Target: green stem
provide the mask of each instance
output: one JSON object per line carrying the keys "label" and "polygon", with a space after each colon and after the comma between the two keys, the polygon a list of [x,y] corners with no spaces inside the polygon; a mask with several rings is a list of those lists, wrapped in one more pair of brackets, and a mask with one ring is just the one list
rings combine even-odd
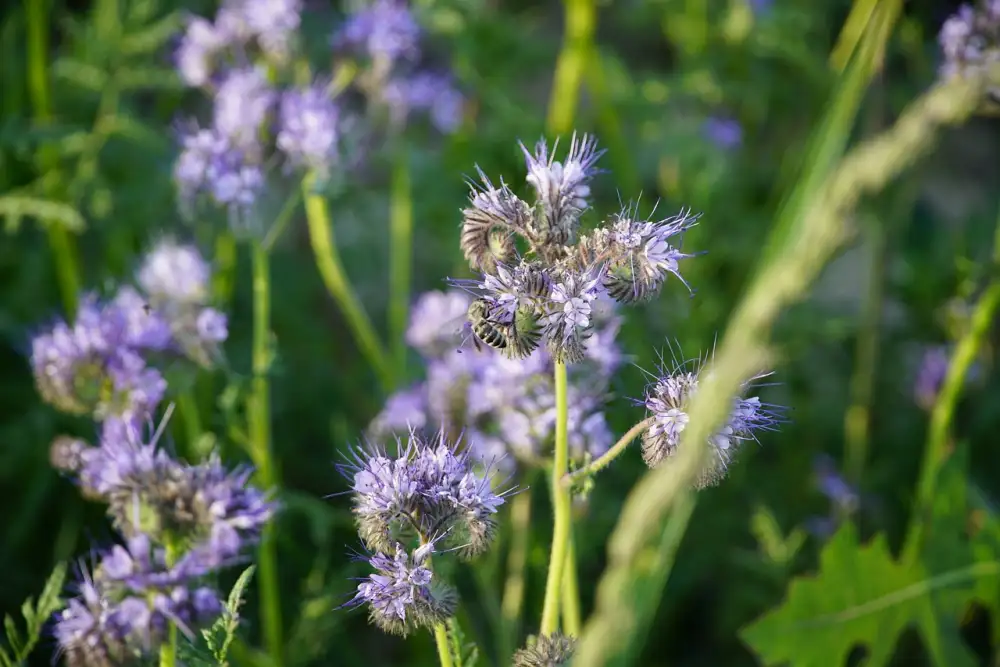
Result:
{"label": "green stem", "polygon": [[563,584],[563,573],[565,569],[571,531],[571,502],[569,490],[560,483],[568,468],[568,444],[567,437],[568,415],[567,390],[567,370],[564,363],[556,362],[554,371],[557,416],[554,455],[551,473],[554,520],[553,534],[541,625],[541,634],[550,635],[558,630],[560,610],[560,596]]}
{"label": "green stem", "polygon": [[202,425],[197,402],[191,390],[185,390],[178,393],[177,402],[184,430],[188,453],[193,463],[203,459],[206,453],[200,450],[200,443],[202,432]]}
{"label": "green stem", "polygon": [[348,281],[335,242],[327,202],[323,196],[315,191],[315,178],[311,174],[303,181],[306,215],[311,243],[319,271],[327,289],[340,306],[363,354],[368,358],[385,391],[390,391],[394,384],[393,372],[383,347],[372,325]]}
{"label": "green stem", "polygon": [[268,231],[263,241],[262,245],[267,252],[270,252],[290,223],[294,213],[302,199],[302,192],[296,189],[286,200],[281,209],[274,223]]}
{"label": "green stem", "polygon": [[[34,111],[35,122],[40,125],[48,124],[52,118],[47,65],[49,25],[45,0],[25,0],[25,12],[27,27],[27,71],[29,93]],[[58,220],[48,220],[45,225],[49,244],[54,260],[58,285],[67,317],[75,317],[80,286],[80,272],[75,242],[68,231]],[[58,155],[52,146],[43,146],[40,150],[41,168],[47,172],[58,168]]]}
{"label": "green stem", "polygon": [[233,296],[237,261],[237,246],[235,237],[232,232],[225,230],[218,234],[215,241],[214,256],[215,271],[213,277],[213,295],[218,306],[224,308],[230,304]]}
{"label": "green stem", "polygon": [[548,111],[547,126],[550,132],[557,135],[571,131],[583,75],[592,46],[596,22],[596,10],[593,0],[565,0],[565,34],[562,48],[557,59]]}
{"label": "green stem", "polygon": [[[177,629],[175,624],[171,622],[168,629],[168,637],[161,647],[159,657],[159,667],[175,667],[176,663],[177,649]],[[165,557],[167,567],[171,567],[174,563],[176,559],[176,551],[173,544],[167,543]]]}
{"label": "green stem", "polygon": [[407,151],[400,150],[394,163],[392,173],[390,212],[390,282],[389,335],[396,371],[396,377],[400,378],[404,377],[406,362],[406,346],[405,335],[408,316],[410,292],[413,219],[410,175]]}
{"label": "green stem", "polygon": [[434,626],[434,634],[439,660],[441,667],[453,667],[453,662],[452,655],[449,644],[447,629],[444,623],[436,623]]}
{"label": "green stem", "polygon": [[604,469],[627,448],[629,444],[652,424],[653,420],[649,418],[634,425],[619,441],[600,457],[589,464],[565,476],[562,480],[562,485],[568,489],[575,483]]}
{"label": "green stem", "polygon": [[582,624],[578,579],[576,575],[577,569],[575,546],[575,540],[572,529],[570,524],[570,535],[567,548],[565,569],[563,575],[561,605],[563,632],[568,636],[579,637],[581,632]]}
{"label": "green stem", "polygon": [[917,489],[911,521],[903,551],[903,562],[914,563],[920,552],[931,515],[938,477],[942,466],[947,458],[950,426],[969,369],[974,362],[987,336],[1000,303],[1000,276],[996,275],[1000,267],[1000,216],[999,214],[994,240],[991,274],[995,276],[990,282],[976,305],[971,317],[969,328],[958,342],[949,364],[948,371],[931,413],[928,438]]}
{"label": "green stem", "polygon": [[502,657],[505,661],[510,658],[518,643],[520,631],[520,622],[523,608],[525,584],[525,573],[530,536],[531,506],[530,487],[512,497],[510,510],[511,528],[511,544],[507,560],[507,573],[503,593],[501,606],[505,629],[506,646]]}
{"label": "green stem", "polygon": [[[271,449],[271,432],[269,396],[269,373],[271,361],[270,300],[269,256],[260,243],[255,241],[252,245],[253,337],[252,346],[252,394],[250,399],[249,422],[250,453],[257,468],[257,476],[262,487],[271,491],[277,484],[277,476]],[[272,661],[278,667],[282,664],[281,612],[276,547],[271,525],[265,529],[259,548],[259,583],[261,599],[261,613],[266,645]]]}

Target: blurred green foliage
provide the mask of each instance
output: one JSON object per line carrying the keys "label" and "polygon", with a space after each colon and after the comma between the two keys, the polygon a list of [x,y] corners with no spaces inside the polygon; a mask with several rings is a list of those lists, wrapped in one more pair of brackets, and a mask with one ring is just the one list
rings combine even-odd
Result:
{"label": "blurred green foliage", "polygon": [[[830,665],[865,643],[875,664],[982,664],[997,651],[997,579],[958,575],[996,560],[997,522],[992,506],[1000,455],[992,445],[1000,414],[1000,386],[990,371],[998,338],[991,329],[982,353],[986,370],[956,409],[950,427],[968,465],[941,483],[928,550],[912,563],[896,558],[908,521],[929,421],[911,397],[922,345],[956,340],[985,279],[1000,176],[996,119],[977,119],[943,136],[936,153],[856,211],[864,232],[827,267],[808,299],[781,316],[773,335],[779,381],[766,399],[792,407],[792,421],[746,454],[721,486],[700,495],[636,665],[757,665],[747,641],[768,664]],[[52,226],[73,237],[83,288],[97,289],[128,278],[142,249],[165,232],[196,239],[211,255],[216,221],[181,226],[171,184],[175,118],[194,115],[204,101],[180,88],[168,54],[184,11],[211,13],[211,3],[164,0],[105,0],[49,4],[4,5],[0,19],[0,328],[0,610],[13,610],[41,591],[54,567],[108,542],[111,533],[100,508],[88,503],[48,465],[48,444],[61,432],[91,437],[93,424],[62,416],[40,402],[26,360],[31,332],[65,310],[65,278],[53,253]],[[712,347],[759,261],[779,210],[816,154],[810,142],[838,85],[835,47],[852,5],[845,1],[632,0],[599,4],[574,127],[599,133],[610,174],[596,180],[597,209],[604,215],[641,193],[643,208],[688,206],[705,213],[685,247],[709,251],[685,268],[696,298],[674,293],[628,314],[620,341],[639,367],[651,368],[667,339],[692,352]],[[284,486],[278,534],[288,665],[433,665],[432,638],[390,639],[367,624],[364,613],[334,609],[350,597],[363,567],[347,558],[356,541],[346,497],[324,498],[345,488],[332,466],[345,445],[356,441],[385,398],[313,265],[303,219],[295,219],[271,258],[276,362],[272,370],[274,445]],[[456,240],[467,175],[476,162],[488,173],[523,173],[517,138],[529,142],[543,133],[563,29],[560,3],[423,0],[415,3],[470,96],[473,124],[447,142],[426,143],[412,157],[414,234],[413,293],[443,287],[443,278],[467,275]],[[944,2],[903,8],[856,116],[841,119],[835,159],[847,144],[886,129],[903,107],[934,80],[937,28],[954,7]],[[389,176],[376,171],[330,203],[346,269],[378,330],[385,332]],[[812,471],[816,454],[845,459],[845,415],[858,396],[850,389],[858,374],[867,379],[868,450],[858,469],[861,509],[830,538],[803,532],[809,518],[829,512]],[[236,258],[228,355],[232,368],[198,382],[200,413],[231,461],[244,457],[226,429],[250,368],[250,257]],[[585,616],[606,561],[605,545],[625,497],[644,469],[638,455],[625,455],[598,483],[578,523],[576,543]],[[501,582],[465,569],[457,574],[463,601],[462,627],[481,652],[479,664],[497,664],[498,639],[492,631]],[[538,627],[551,525],[545,493],[534,493],[523,634]],[[629,367],[618,377],[609,421],[620,434],[642,415],[628,399],[641,396],[645,376]],[[227,654],[232,664],[263,664],[251,585],[238,639]],[[740,147],[723,148],[706,137],[704,121],[713,116],[732,118],[743,128]],[[305,35],[322,55],[326,28],[342,8],[319,2]],[[47,69],[29,68],[30,19],[41,7]],[[32,664],[49,664],[54,642],[44,638]],[[877,353],[858,365],[864,338],[875,340]],[[971,538],[959,533],[972,520],[983,527]],[[969,612],[969,603],[988,604],[992,615]],[[183,451],[185,433],[175,422],[177,447]],[[791,577],[819,569],[811,581]],[[499,549],[511,543],[505,527]]]}

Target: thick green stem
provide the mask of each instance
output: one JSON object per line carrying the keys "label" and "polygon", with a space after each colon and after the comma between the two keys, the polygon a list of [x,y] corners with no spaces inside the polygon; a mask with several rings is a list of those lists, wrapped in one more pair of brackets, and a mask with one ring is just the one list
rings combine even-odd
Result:
{"label": "thick green stem", "polygon": [[553,535],[546,586],[540,634],[549,635],[559,630],[560,600],[571,532],[571,500],[569,490],[560,483],[568,468],[568,442],[567,437],[568,415],[567,390],[567,370],[565,364],[556,361],[554,372],[557,416],[554,454],[551,475],[551,482],[554,516]]}
{"label": "thick green stem", "polygon": [[930,519],[939,473],[948,455],[950,425],[968,372],[975,360],[987,336],[1000,303],[1000,278],[997,274],[1000,269],[1000,216],[998,216],[997,229],[995,233],[991,271],[992,278],[973,311],[969,328],[958,342],[949,364],[948,371],[931,413],[928,438],[919,479],[910,526],[903,550],[903,562],[914,562],[919,555]]}
{"label": "thick green stem", "polygon": [[504,622],[506,644],[503,659],[508,659],[515,649],[519,639],[521,618],[524,600],[525,580],[525,572],[530,537],[531,501],[530,488],[515,495],[511,501],[510,517],[511,521],[511,544],[507,560],[507,572],[502,599],[502,615]]}
{"label": "thick green stem", "polygon": [[582,626],[582,620],[577,572],[575,541],[571,524],[570,526],[570,535],[567,547],[566,562],[562,583],[561,612],[563,631],[567,636],[579,637]]}
{"label": "thick green stem", "polygon": [[361,350],[368,360],[386,391],[390,391],[394,384],[393,372],[385,351],[366,313],[360,304],[346,276],[340,256],[335,243],[327,202],[323,196],[315,191],[315,178],[309,175],[302,184],[310,239],[318,269],[328,291],[338,303]]}
{"label": "thick green stem", "polygon": [[437,623],[434,627],[434,636],[441,667],[453,667],[453,662],[452,655],[449,644],[447,629],[444,623]]}
{"label": "thick green stem", "polygon": [[569,488],[576,482],[596,473],[605,468],[627,448],[629,444],[652,424],[652,419],[648,418],[634,425],[619,441],[600,457],[586,466],[566,475],[562,481],[563,486]]}
{"label": "thick green stem", "polygon": [[237,246],[235,236],[231,231],[226,230],[219,233],[215,240],[214,255],[214,270],[212,290],[217,306],[224,308],[231,303],[234,287],[237,262]]}
{"label": "thick green stem", "polygon": [[[48,52],[48,8],[45,0],[25,0],[25,14],[27,26],[27,73],[29,93],[34,111],[34,121],[43,126],[51,121],[51,105],[47,64]],[[75,317],[80,286],[80,273],[75,243],[66,228],[58,220],[50,220],[45,223],[49,243],[55,266],[60,294],[68,318]],[[43,146],[40,150],[41,168],[46,171],[58,169],[58,155],[52,146]]]}
{"label": "thick green stem", "polygon": [[[277,476],[271,449],[271,433],[269,393],[269,373],[271,361],[270,292],[269,256],[258,241],[252,243],[253,300],[252,365],[252,392],[249,409],[249,431],[250,453],[257,468],[257,475],[261,486],[269,491],[277,485]],[[261,620],[268,652],[274,665],[282,665],[282,637],[280,596],[275,539],[271,526],[267,526],[261,540],[258,558],[261,605]]]}
{"label": "thick green stem", "polygon": [[413,222],[411,188],[408,155],[405,150],[400,150],[393,166],[390,211],[390,300],[388,321],[390,346],[394,360],[397,378],[404,377],[406,362],[406,346],[405,335],[409,310]]}

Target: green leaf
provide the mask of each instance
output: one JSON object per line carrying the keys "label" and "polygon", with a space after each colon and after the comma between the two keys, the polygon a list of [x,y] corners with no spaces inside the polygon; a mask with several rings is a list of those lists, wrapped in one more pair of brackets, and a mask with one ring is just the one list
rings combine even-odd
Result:
{"label": "green leaf", "polygon": [[55,568],[48,579],[36,605],[29,597],[20,608],[25,624],[25,631],[23,635],[18,629],[14,619],[9,615],[4,618],[6,639],[10,652],[0,649],[0,663],[5,667],[21,664],[30,654],[40,639],[45,622],[64,605],[60,595],[65,579],[66,567],[65,563],[59,563]]}
{"label": "green leaf", "polygon": [[211,628],[202,631],[203,637],[217,664],[223,666],[228,665],[227,657],[230,648],[236,636],[240,619],[239,611],[243,601],[243,597],[255,570],[255,566],[251,565],[239,577],[231,590],[222,615],[218,618]]}
{"label": "green leaf", "polygon": [[108,83],[108,77],[106,72],[100,68],[91,64],[71,58],[60,58],[53,63],[52,70],[54,76],[83,89],[95,92],[102,92]]}
{"label": "green leaf", "polygon": [[184,84],[173,69],[147,66],[138,66],[120,70],[116,74],[115,81],[121,90],[126,91],[149,90],[180,90],[184,88]]}
{"label": "green leaf", "polygon": [[36,218],[44,227],[53,222],[63,225],[67,230],[76,233],[82,232],[86,226],[83,216],[73,207],[61,202],[33,197],[17,195],[0,196],[0,219],[6,219],[6,232],[11,233],[16,233],[20,226],[21,220],[26,217]]}
{"label": "green leaf", "polygon": [[174,12],[151,24],[124,37],[121,48],[124,55],[153,54],[166,44],[182,26],[183,21],[180,13]]}
{"label": "green leaf", "polygon": [[864,546],[859,545],[856,527],[846,522],[822,551],[818,576],[794,580],[784,604],[743,630],[742,637],[757,653],[766,665],[793,664],[797,667],[828,667],[844,664],[855,645],[863,645],[869,652],[867,664],[875,667],[888,664],[899,636],[909,626],[916,626],[935,665],[946,667],[974,667],[978,661],[963,643],[958,631],[958,616],[972,599],[976,578],[1000,573],[1000,562],[977,563],[944,573],[932,574],[920,563],[907,566],[893,560],[884,536],[880,535]]}

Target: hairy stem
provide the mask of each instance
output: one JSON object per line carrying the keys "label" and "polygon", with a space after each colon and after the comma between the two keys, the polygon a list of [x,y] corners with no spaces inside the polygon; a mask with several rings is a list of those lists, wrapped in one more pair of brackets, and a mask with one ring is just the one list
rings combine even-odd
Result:
{"label": "hairy stem", "polygon": [[393,372],[385,351],[369,319],[347,278],[340,255],[335,244],[329,211],[326,199],[315,191],[315,178],[309,175],[302,184],[310,239],[318,269],[328,291],[340,307],[362,352],[370,363],[385,390],[390,391],[394,384]]}
{"label": "hairy stem", "polygon": [[[269,396],[269,373],[271,361],[270,294],[269,256],[260,243],[255,241],[252,245],[253,306],[252,355],[252,390],[248,413],[250,450],[261,486],[265,489],[271,489],[277,485],[277,476],[271,449],[271,430]],[[265,527],[259,549],[259,587],[261,598],[261,618],[267,649],[273,663],[279,667],[282,663],[282,635],[280,598],[276,546],[272,526]]]}
{"label": "hairy stem", "polygon": [[411,186],[407,151],[400,149],[394,164],[392,174],[390,214],[390,278],[389,337],[397,378],[402,378],[405,372],[406,360],[406,346],[405,335],[409,310],[413,222]]}
{"label": "hairy stem", "polygon": [[[928,438],[917,488],[913,512],[903,551],[903,562],[913,562],[919,555],[930,519],[939,473],[947,457],[950,426],[968,372],[985,341],[1000,303],[1000,277],[993,277],[976,305],[971,318],[970,326],[959,341],[950,360],[946,376],[931,413]],[[995,276],[1000,268],[1000,214],[994,240],[991,274]]]}
{"label": "hairy stem", "polygon": [[512,497],[510,510],[511,526],[511,544],[507,560],[507,573],[503,591],[501,607],[505,630],[506,645],[503,658],[507,660],[514,651],[519,639],[521,617],[523,608],[525,584],[525,573],[530,536],[531,506],[530,487]]}
{"label": "hairy stem", "polygon": [[441,667],[453,667],[454,664],[450,648],[447,629],[445,623],[438,623],[434,625],[434,634],[439,660]]}
{"label": "hairy stem", "polygon": [[628,447],[634,439],[651,426],[653,422],[652,418],[648,418],[635,425],[623,435],[621,439],[600,457],[586,466],[566,475],[561,483],[568,488],[577,482],[604,469]]}
{"label": "hairy stem", "polygon": [[582,626],[582,621],[577,572],[575,541],[571,524],[566,556],[566,563],[562,581],[562,600],[561,607],[562,627],[564,634],[575,637],[579,637]]}
{"label": "hairy stem", "polygon": [[561,481],[567,470],[568,464],[568,441],[567,437],[568,417],[567,388],[567,370],[564,363],[556,362],[554,371],[557,416],[554,455],[551,473],[551,482],[554,517],[554,524],[549,566],[546,584],[541,627],[541,634],[550,635],[559,629],[560,599],[571,531],[571,502],[569,490],[562,485]]}

